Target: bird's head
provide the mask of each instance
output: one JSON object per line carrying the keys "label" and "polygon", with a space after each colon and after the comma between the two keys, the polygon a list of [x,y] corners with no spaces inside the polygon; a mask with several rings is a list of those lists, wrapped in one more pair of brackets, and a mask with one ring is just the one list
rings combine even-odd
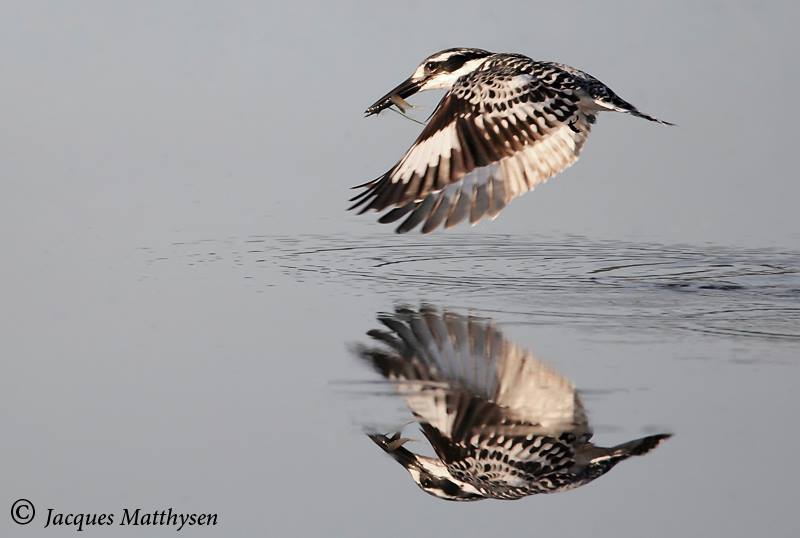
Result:
{"label": "bird's head", "polygon": [[486,50],[470,48],[453,48],[440,51],[424,59],[414,71],[411,76],[378,100],[364,112],[367,116],[376,114],[392,105],[398,97],[404,99],[420,91],[431,89],[447,89],[453,86],[457,79],[477,69],[492,53]]}
{"label": "bird's head", "polygon": [[471,501],[485,498],[471,485],[456,479],[449,473],[445,465],[438,459],[415,454],[406,449],[402,445],[407,439],[400,438],[398,433],[391,437],[379,434],[369,434],[370,438],[388,454],[406,469],[416,484],[425,492],[440,499],[454,501]]}

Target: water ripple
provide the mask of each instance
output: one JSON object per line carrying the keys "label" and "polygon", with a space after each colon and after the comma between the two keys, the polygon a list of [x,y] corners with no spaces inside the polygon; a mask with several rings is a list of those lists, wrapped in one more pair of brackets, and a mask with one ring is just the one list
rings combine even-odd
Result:
{"label": "water ripple", "polygon": [[[671,328],[714,334],[781,339],[800,339],[800,252],[765,249],[745,249],[716,246],[674,245],[591,240],[572,236],[564,238],[447,234],[437,238],[325,236],[258,236],[226,241],[236,264],[269,262],[290,277],[304,280],[312,278],[335,287],[373,293],[387,293],[412,299],[415,295],[433,300],[461,301],[470,307],[509,313],[542,321],[569,318],[576,323],[656,329]],[[193,257],[190,243],[180,245],[187,260],[213,262],[224,256],[218,245],[197,242]]]}

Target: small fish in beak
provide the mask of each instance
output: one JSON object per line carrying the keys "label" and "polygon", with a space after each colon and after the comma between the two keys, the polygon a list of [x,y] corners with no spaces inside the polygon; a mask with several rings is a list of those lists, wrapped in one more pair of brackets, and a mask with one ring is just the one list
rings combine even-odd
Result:
{"label": "small fish in beak", "polygon": [[399,437],[399,432],[398,432],[392,436],[390,441],[387,445],[387,449],[392,452],[398,449],[408,442],[414,441],[410,438]]}
{"label": "small fish in beak", "polygon": [[405,112],[404,107],[410,106],[404,99],[416,93],[420,90],[423,81],[416,81],[410,78],[400,84],[378,100],[364,112],[366,116],[374,115],[389,107],[394,103],[401,111]]}
{"label": "small fish in beak", "polygon": [[414,108],[408,102],[398,95],[392,95],[390,98],[393,103],[402,113],[406,113],[407,109]]}
{"label": "small fish in beak", "polygon": [[379,446],[388,454],[406,468],[416,465],[416,456],[402,446],[407,442],[412,441],[412,439],[404,438],[400,436],[400,432],[397,432],[390,436],[374,433],[368,433],[368,437]]}

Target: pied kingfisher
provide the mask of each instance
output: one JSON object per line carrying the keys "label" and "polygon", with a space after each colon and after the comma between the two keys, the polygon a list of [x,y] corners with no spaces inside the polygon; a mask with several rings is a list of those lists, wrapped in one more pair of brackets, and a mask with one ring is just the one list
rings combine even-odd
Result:
{"label": "pied kingfisher", "polygon": [[599,111],[622,112],[667,125],[671,124],[640,112],[597,79],[582,71],[559,63],[535,61],[523,55],[491,52],[472,48],[451,48],[436,53],[423,60],[410,77],[373,104],[365,113],[368,117],[394,105],[402,109],[405,98],[423,90],[448,89],[414,144],[390,170],[378,178],[353,188],[364,188],[363,192],[351,199],[354,203],[349,209],[389,211],[380,217],[380,223],[393,222],[407,216],[395,231],[405,233],[422,223],[422,233],[429,233],[441,225],[448,228],[468,217],[473,225],[484,217],[495,218],[509,202],[562,171],[576,161]]}
{"label": "pied kingfisher", "polygon": [[391,383],[405,402],[437,456],[429,457],[411,452],[403,446],[409,439],[369,432],[368,436],[407,470],[416,484],[427,493],[446,500],[516,499],[533,494],[559,492],[579,487],[599,477],[630,456],[646,454],[671,434],[652,435],[607,448],[591,444],[592,432],[580,398],[571,382],[527,351],[508,341],[490,321],[425,306],[418,311],[403,309],[377,317],[385,328],[368,332],[376,344],[355,346],[354,352]]}

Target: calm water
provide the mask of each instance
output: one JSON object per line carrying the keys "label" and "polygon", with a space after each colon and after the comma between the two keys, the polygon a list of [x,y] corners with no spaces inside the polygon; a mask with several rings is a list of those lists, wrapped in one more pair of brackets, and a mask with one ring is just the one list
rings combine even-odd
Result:
{"label": "calm water", "polygon": [[[572,236],[528,237],[443,234],[439,237],[401,237],[383,236],[252,236],[147,244],[131,250],[125,243],[72,259],[66,250],[49,259],[72,272],[69,285],[57,279],[32,279],[36,289],[15,313],[18,328],[8,344],[18,351],[3,385],[7,430],[5,456],[16,463],[4,478],[13,497],[27,496],[39,505],[74,511],[113,511],[130,505],[219,512],[224,527],[191,531],[301,535],[398,536],[458,533],[470,537],[505,533],[559,532],[567,521],[574,533],[600,536],[749,535],[769,526],[771,536],[792,536],[798,528],[792,513],[797,473],[792,462],[800,443],[794,423],[800,358],[800,252],[592,241]],[[596,481],[572,491],[508,502],[448,503],[423,494],[394,462],[363,434],[364,427],[389,433],[410,420],[407,407],[351,350],[379,325],[376,318],[399,308],[432,308],[491,321],[504,338],[542,360],[577,388],[598,445],[609,446],[655,433],[670,432],[675,435],[644,457],[629,459]],[[412,424],[403,430],[413,451],[431,453]]]}
{"label": "calm water", "polygon": [[[142,290],[165,288],[192,303],[205,323],[189,336],[200,348],[199,367],[214,370],[214,379],[196,379],[202,388],[190,398],[218,402],[212,414],[225,421],[238,451],[250,471],[229,479],[233,486],[266,503],[279,528],[301,530],[308,515],[325,518],[333,532],[367,536],[390,520],[389,535],[413,534],[421,521],[437,532],[489,533],[499,521],[508,532],[555,532],[568,520],[577,532],[604,535],[672,535],[678,532],[739,535],[756,530],[756,521],[770,521],[776,536],[789,536],[797,526],[789,514],[796,471],[788,464],[800,446],[793,424],[800,353],[800,252],[736,249],[717,246],[666,245],[592,241],[578,237],[539,237],[447,235],[433,238],[325,236],[256,236],[149,246],[140,250]],[[595,442],[606,446],[656,432],[673,432],[675,436],[646,457],[630,460],[588,486],[572,492],[529,498],[509,504],[493,501],[457,507],[426,496],[413,485],[404,472],[361,433],[363,427],[393,429],[410,420],[405,404],[374,384],[380,379],[347,351],[377,325],[375,317],[401,306],[416,308],[426,305],[493,320],[506,336],[552,366],[578,387],[595,431]],[[749,529],[735,514],[757,505],[760,515]],[[233,326],[241,338],[218,338]],[[405,435],[424,439],[409,425]],[[425,454],[424,441],[409,446]]]}

